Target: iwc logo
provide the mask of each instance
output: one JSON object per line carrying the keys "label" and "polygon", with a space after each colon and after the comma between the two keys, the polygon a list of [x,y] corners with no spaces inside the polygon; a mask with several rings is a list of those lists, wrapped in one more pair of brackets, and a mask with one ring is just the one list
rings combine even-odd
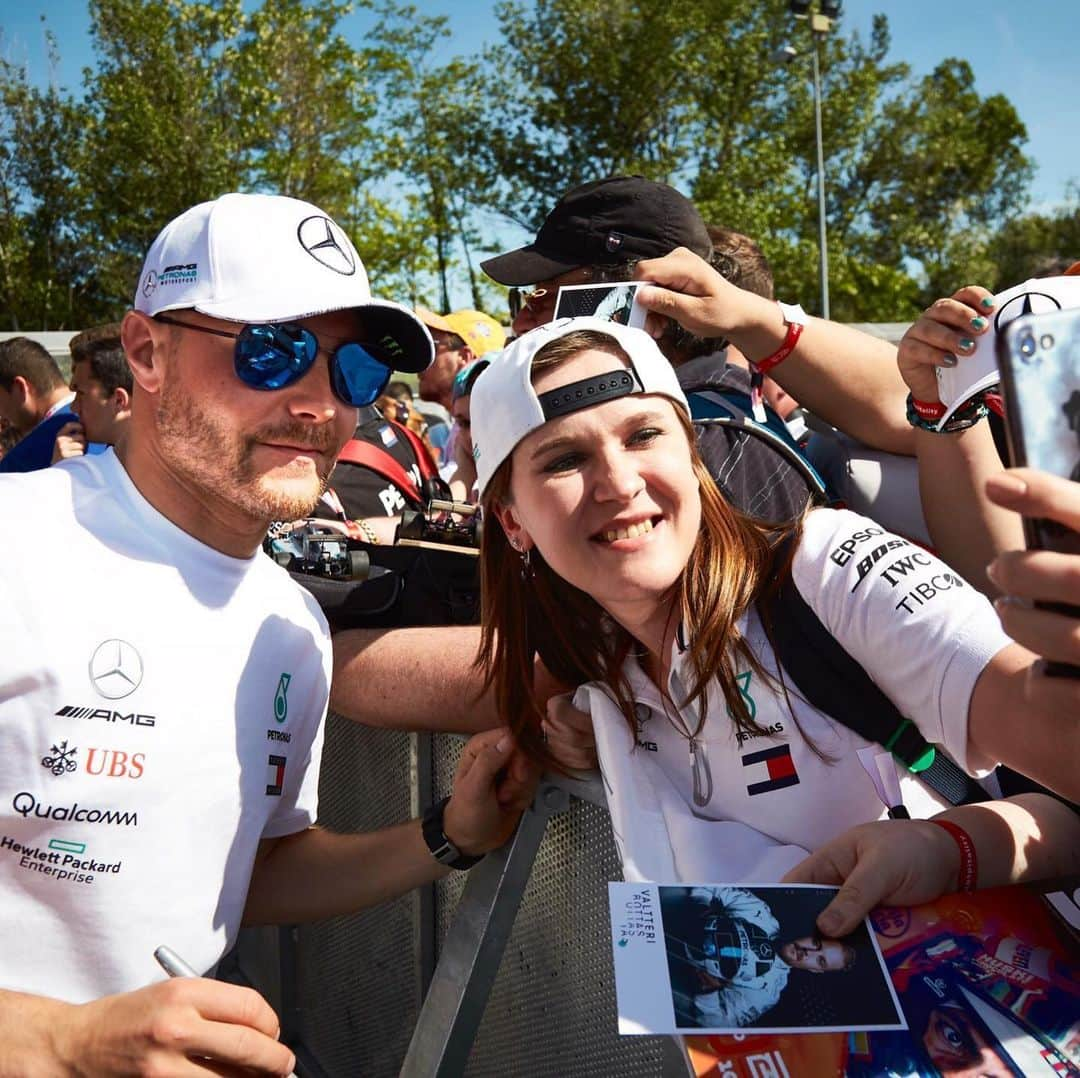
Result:
{"label": "iwc logo", "polygon": [[134,692],[142,681],[143,673],[142,662],[138,652],[130,643],[119,639],[110,639],[99,645],[92,655],[89,666],[89,677],[98,695],[111,700],[122,699]]}
{"label": "iwc logo", "polygon": [[342,275],[349,276],[355,273],[355,259],[351,250],[351,244],[339,227],[327,217],[319,215],[305,218],[298,227],[298,238],[305,251],[324,266]]}

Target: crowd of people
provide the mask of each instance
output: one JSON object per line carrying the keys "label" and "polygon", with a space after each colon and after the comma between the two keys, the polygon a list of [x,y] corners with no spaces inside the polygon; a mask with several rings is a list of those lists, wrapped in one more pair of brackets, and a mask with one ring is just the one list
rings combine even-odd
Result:
{"label": "crowd of people", "polygon": [[[897,346],[774,299],[770,269],[752,239],[707,224],[679,191],[638,177],[610,177],[569,190],[528,245],[483,262],[485,273],[510,289],[511,327],[475,310],[438,314],[372,296],[358,248],[320,208],[283,196],[230,194],[187,210],[153,241],[124,320],[74,338],[70,384],[46,351],[25,337],[0,342],[0,419],[13,438],[0,463],[4,519],[34,521],[36,566],[79,565],[77,617],[63,572],[27,570],[16,534],[7,529],[0,588],[7,614],[0,692],[4,896],[18,929],[0,957],[0,1075],[40,1073],[288,1073],[294,1062],[271,1009],[255,992],[202,977],[166,981],[153,956],[163,942],[209,974],[244,923],[293,923],[352,912],[471,866],[510,836],[542,770],[601,769],[625,878],[669,882],[810,882],[840,885],[818,928],[839,939],[876,904],[923,902],[946,892],[1076,872],[1079,867],[1077,679],[1047,675],[1046,661],[1080,664],[1076,616],[1034,603],[1080,604],[1077,556],[1024,549],[1020,516],[1042,516],[1080,532],[1078,485],[1028,468],[1004,470],[982,399],[943,427],[935,368],[958,365],[994,326],[995,297],[971,285],[931,306]],[[330,519],[373,553],[393,544],[402,514],[435,498],[480,506],[479,614],[474,623],[329,630],[320,604],[261,549],[271,524]],[[322,725],[328,706],[359,723],[469,733],[451,796],[401,825],[364,835],[333,834],[316,825]],[[835,476],[813,467],[847,440],[918,462],[918,493],[934,550],[838,503]],[[553,320],[560,286],[631,281],[649,315],[645,330],[588,317]]]}

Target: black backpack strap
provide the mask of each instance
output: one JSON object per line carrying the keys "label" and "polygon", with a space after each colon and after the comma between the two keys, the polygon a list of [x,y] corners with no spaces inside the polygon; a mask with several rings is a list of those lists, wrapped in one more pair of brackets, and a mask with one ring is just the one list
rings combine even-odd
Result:
{"label": "black backpack strap", "polygon": [[909,770],[953,805],[988,800],[990,796],[947,756],[925,740],[915,724],[901,714],[888,696],[876,685],[863,668],[832,635],[799,593],[789,570],[794,536],[781,542],[776,555],[777,577],[766,595],[758,601],[758,609],[780,665],[801,696],[813,706],[868,741],[882,745]]}

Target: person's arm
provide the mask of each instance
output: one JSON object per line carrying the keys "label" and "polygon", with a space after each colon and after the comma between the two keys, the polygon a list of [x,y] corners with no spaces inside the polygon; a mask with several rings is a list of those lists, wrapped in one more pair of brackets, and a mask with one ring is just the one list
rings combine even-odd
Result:
{"label": "person's arm", "polygon": [[1080,758],[1080,683],[1076,679],[1046,678],[1037,655],[1015,643],[999,651],[981,672],[972,692],[968,714],[967,759],[974,769],[1002,762],[1069,800],[1080,801],[1080,772],[1075,764]]}
{"label": "person's arm", "polygon": [[[964,431],[950,434],[914,429],[915,449],[918,460],[920,498],[929,533],[940,556],[974,585],[991,596],[998,592],[986,575],[986,566],[999,552],[1024,546],[1019,518],[996,507],[984,491],[987,478],[1003,468],[987,421],[981,421]],[[934,368],[962,363],[973,350],[975,338],[988,332],[993,308],[992,296],[984,287],[968,286],[930,306],[905,334],[898,349],[897,362],[899,372],[916,400],[935,403],[940,400]]]}
{"label": "person's arm", "polygon": [[[889,342],[831,321],[809,317],[793,353],[768,372],[784,390],[820,417],[873,448],[912,456],[914,449],[913,433],[905,418],[906,388],[896,368],[896,350]],[[785,341],[787,330],[778,304],[732,285],[693,252],[680,248],[663,258],[639,261],[634,278],[661,286],[639,289],[638,300],[652,312],[673,319],[698,336],[727,338],[752,362],[773,355]]]}
{"label": "person's arm", "polygon": [[[496,710],[493,692],[484,690],[482,674],[476,665],[480,636],[479,626],[441,626],[392,629],[357,629],[341,631],[333,636],[334,664],[329,707],[346,717],[375,727],[442,732],[474,733],[494,728],[501,720]],[[592,737],[584,732],[579,712],[549,709],[548,740],[558,743],[565,734],[570,752],[589,747]],[[537,660],[534,667],[534,690],[538,699],[546,701],[568,690]],[[566,766],[595,766],[595,751],[589,763],[573,763]],[[591,731],[591,720],[585,715],[584,726]]]}
{"label": "person's arm", "polygon": [[[383,902],[445,875],[449,871],[436,861],[422,837],[420,820],[415,820],[368,834],[336,834],[316,827],[262,843],[252,875],[244,916],[245,924],[275,924],[305,922],[352,912]],[[454,791],[444,814],[444,833],[464,855],[481,855],[506,843],[532,797],[538,776],[535,768],[516,752],[508,730],[494,729],[473,737],[466,745],[454,779]]]}
{"label": "person's arm", "polygon": [[362,518],[362,522],[375,537],[378,543],[384,545],[392,545],[395,540],[397,528],[401,520],[400,516],[384,517],[369,517]]}
{"label": "person's arm", "polygon": [[0,1078],[56,1078],[72,1076],[124,1076],[153,1073],[186,1076],[240,1073],[288,1075],[296,1063],[292,1052],[277,1040],[280,1028],[276,1014],[259,994],[251,989],[203,978],[180,978],[77,1005],[39,996],[0,990]]}
{"label": "person's arm", "polygon": [[[1080,607],[1080,556],[1042,550],[1019,550],[1000,554],[988,568],[988,574],[1004,596],[995,603],[1005,631],[1018,642],[1046,659],[1080,665],[1080,622],[1076,617],[1032,607],[1032,600],[1064,603]],[[1013,514],[1054,519],[1075,532],[1080,532],[1080,484],[1034,469],[1011,469],[989,479],[985,488],[992,502]],[[1032,701],[1046,708],[1062,707],[1075,717],[1080,715],[1080,680],[1048,677],[1034,671],[1026,687]]]}
{"label": "person's arm", "polygon": [[329,707],[346,717],[368,725],[396,729],[470,733],[491,729],[499,724],[492,693],[483,693],[483,677],[475,665],[480,637],[479,626],[344,630],[333,636],[334,665]]}
{"label": "person's arm", "polygon": [[[961,858],[956,840],[943,828],[931,822],[890,820],[863,824],[840,835],[787,873],[782,882],[840,886],[840,890],[818,918],[818,927],[825,935],[840,936],[852,931],[873,908],[880,905],[918,905],[958,889]],[[1080,873],[1080,817],[1072,809],[1045,794],[1025,794],[1004,800],[954,807],[933,818],[950,821],[968,833],[975,848],[977,867],[976,887],[983,888]]]}

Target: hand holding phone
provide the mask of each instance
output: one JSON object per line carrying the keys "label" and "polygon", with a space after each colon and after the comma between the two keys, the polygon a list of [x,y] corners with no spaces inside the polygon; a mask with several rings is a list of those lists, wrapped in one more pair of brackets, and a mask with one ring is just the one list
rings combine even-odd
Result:
{"label": "hand holding phone", "polygon": [[[1009,324],[998,340],[998,355],[1005,403],[1007,436],[1013,466],[1036,469],[1074,482],[1080,482],[1080,308],[1020,317]],[[1023,521],[1028,548],[1055,552],[1080,557],[1080,533],[1055,518],[1025,515]],[[1036,607],[1080,620],[1080,606],[1066,602],[1038,601]],[[1052,676],[1080,677],[1080,667],[1060,662],[1048,662],[1047,673]]]}

